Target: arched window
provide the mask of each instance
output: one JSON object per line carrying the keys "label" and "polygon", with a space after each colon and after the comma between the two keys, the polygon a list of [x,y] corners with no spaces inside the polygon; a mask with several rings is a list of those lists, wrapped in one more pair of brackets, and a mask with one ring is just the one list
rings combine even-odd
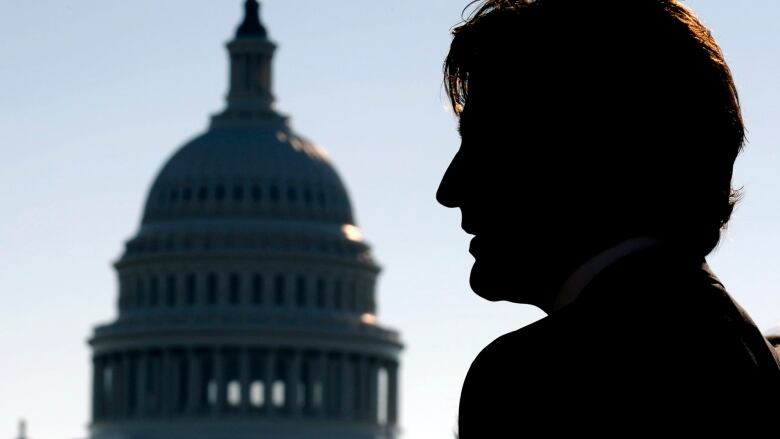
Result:
{"label": "arched window", "polygon": [[253,201],[260,201],[262,198],[262,194],[261,187],[258,185],[253,185],[251,189],[251,194]]}
{"label": "arched window", "polygon": [[377,386],[378,386],[377,393],[377,410],[376,419],[380,425],[386,425],[388,421],[389,391],[389,377],[387,369],[383,367],[378,369]]}
{"label": "arched window", "polygon": [[204,185],[200,187],[198,191],[198,200],[202,202],[207,200],[208,198],[208,187]]}
{"label": "arched window", "polygon": [[273,382],[272,391],[272,404],[276,407],[282,407],[286,405],[285,397],[286,389],[285,382],[281,380],[277,380]]}
{"label": "arched window", "polygon": [[263,381],[256,380],[251,383],[249,391],[249,402],[252,407],[263,407],[265,404],[265,387]]}
{"label": "arched window", "polygon": [[311,403],[312,407],[318,408],[323,406],[324,402],[323,385],[323,381],[315,381],[312,385]]}
{"label": "arched window", "polygon": [[232,407],[238,407],[241,403],[241,386],[238,380],[230,380],[227,385],[227,404]]}
{"label": "arched window", "polygon": [[280,195],[280,191],[279,189],[276,185],[272,185],[270,189],[270,198],[273,203],[277,203],[279,200]]}
{"label": "arched window", "polygon": [[216,406],[217,402],[218,389],[218,385],[216,381],[212,379],[208,381],[207,386],[207,401],[210,406]]}

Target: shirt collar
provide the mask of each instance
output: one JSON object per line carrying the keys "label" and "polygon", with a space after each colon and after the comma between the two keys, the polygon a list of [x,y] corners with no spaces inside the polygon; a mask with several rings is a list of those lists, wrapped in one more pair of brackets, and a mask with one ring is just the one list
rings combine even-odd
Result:
{"label": "shirt collar", "polygon": [[648,236],[641,236],[628,239],[595,255],[574,271],[564,283],[558,293],[553,308],[554,312],[573,302],[590,282],[601,272],[609,266],[624,257],[637,251],[657,245],[660,241],[656,238]]}

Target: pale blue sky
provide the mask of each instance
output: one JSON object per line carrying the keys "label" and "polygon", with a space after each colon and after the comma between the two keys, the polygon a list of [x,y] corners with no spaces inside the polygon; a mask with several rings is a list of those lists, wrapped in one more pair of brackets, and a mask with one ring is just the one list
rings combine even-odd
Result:
{"label": "pale blue sky", "polygon": [[[0,2],[0,206],[0,347],[0,436],[12,436],[17,418],[28,417],[33,438],[83,438],[89,417],[89,352],[85,343],[93,325],[115,316],[116,281],[110,263],[120,255],[123,241],[135,233],[148,187],[161,165],[179,145],[206,127],[208,115],[221,109],[226,87],[226,57],[223,45],[231,36],[240,17],[242,0],[70,0]],[[449,42],[448,29],[457,22],[466,0],[330,0],[266,0],[263,19],[280,47],[275,64],[278,109],[290,115],[298,131],[327,149],[349,187],[358,220],[384,269],[378,288],[381,321],[400,329],[407,344],[402,367],[401,419],[407,439],[451,439],[461,383],[472,358],[492,339],[541,317],[542,312],[527,306],[484,302],[470,292],[467,281],[472,259],[468,252],[468,236],[460,230],[460,213],[437,205],[433,197],[440,178],[458,144],[454,120],[446,111],[439,70]],[[736,168],[735,183],[746,191],[721,248],[709,259],[716,273],[764,331],[780,321],[780,235],[778,129],[780,114],[780,3],[773,0],[750,1],[702,0],[688,2],[714,31],[735,73],[751,139]]]}

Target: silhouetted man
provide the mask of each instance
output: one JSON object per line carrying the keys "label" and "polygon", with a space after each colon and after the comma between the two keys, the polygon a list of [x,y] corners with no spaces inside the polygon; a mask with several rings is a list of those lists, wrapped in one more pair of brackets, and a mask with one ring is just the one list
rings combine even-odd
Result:
{"label": "silhouetted man", "polygon": [[484,349],[471,365],[461,393],[459,427],[460,438],[517,437],[528,428],[595,430],[627,421],[638,429],[678,426],[713,429],[760,418],[780,406],[780,364],[775,352],[707,266],[704,257],[714,249],[735,205],[737,195],[731,186],[732,166],[744,142],[744,129],[735,85],[718,45],[693,13],[675,0],[489,0],[457,29],[445,65],[445,83],[460,123],[462,142],[436,193],[440,204],[461,209],[463,230],[474,236],[469,249],[475,260],[470,279],[472,290],[488,300],[533,304],[548,313],[547,318],[500,337]]}

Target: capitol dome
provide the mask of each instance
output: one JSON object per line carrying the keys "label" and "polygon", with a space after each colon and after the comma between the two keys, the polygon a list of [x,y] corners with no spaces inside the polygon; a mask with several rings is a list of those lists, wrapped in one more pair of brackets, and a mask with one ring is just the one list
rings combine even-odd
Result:
{"label": "capitol dome", "polygon": [[208,129],[180,147],[164,165],[150,188],[138,233],[127,241],[123,254],[115,264],[119,280],[118,316],[115,321],[97,327],[90,341],[93,351],[93,419],[90,428],[92,439],[185,437],[202,439],[287,438],[381,439],[397,437],[399,355],[402,348],[399,333],[378,323],[376,285],[380,269],[355,222],[347,190],[325,151],[294,132],[287,118],[275,110],[272,89],[272,60],[275,48],[259,18],[258,1],[246,0],[244,20],[227,46],[230,57],[230,86],[225,110],[212,117]]}
{"label": "capitol dome", "polygon": [[220,119],[225,114],[215,117],[209,130],[183,145],[164,166],[152,186],[145,206],[141,229],[136,237],[128,243],[125,258],[150,252],[174,251],[217,246],[250,245],[253,240],[265,240],[265,244],[287,241],[285,250],[319,251],[355,257],[378,270],[355,222],[345,186],[323,150],[293,132],[286,118],[276,115],[260,118],[225,122]]}
{"label": "capitol dome", "polygon": [[350,204],[344,185],[322,149],[293,133],[285,119],[280,117],[267,120],[250,120],[240,125],[222,126],[218,124],[181,147],[165,165],[155,181],[145,208],[144,225],[182,218],[249,218],[262,219],[281,218],[293,220],[348,224],[354,223]]}

